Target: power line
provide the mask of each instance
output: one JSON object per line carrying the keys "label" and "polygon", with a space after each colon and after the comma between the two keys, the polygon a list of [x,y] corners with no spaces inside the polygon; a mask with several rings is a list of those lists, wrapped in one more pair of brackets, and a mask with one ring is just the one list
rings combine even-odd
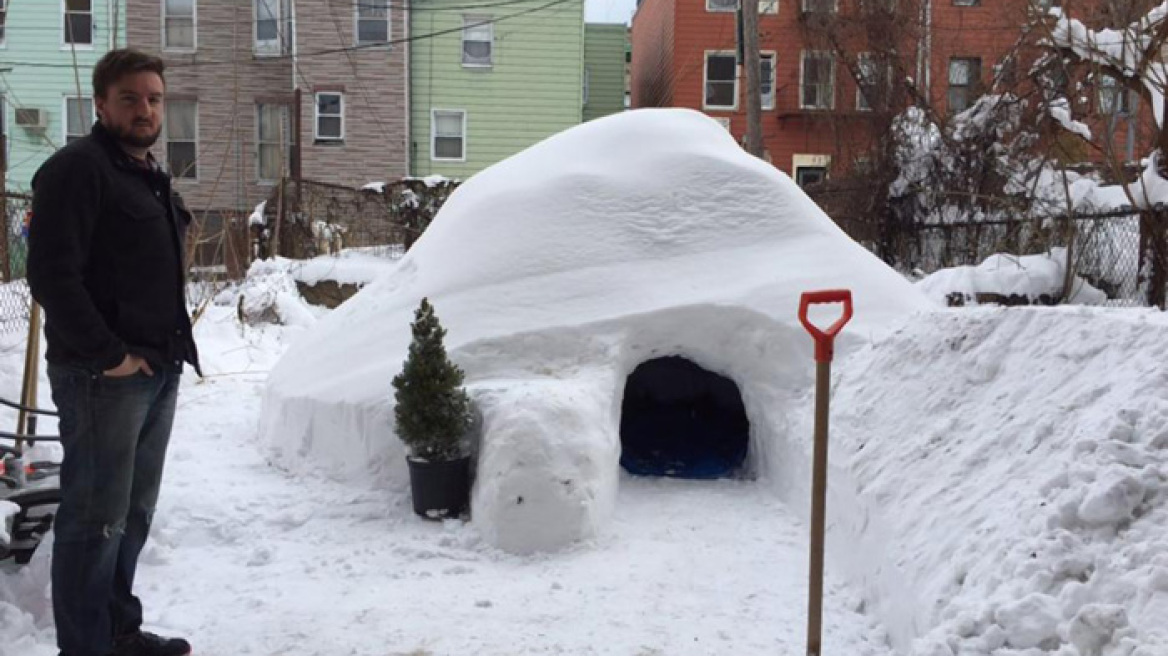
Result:
{"label": "power line", "polygon": [[[468,28],[477,27],[497,23],[549,9],[556,6],[580,0],[552,0],[542,5],[502,16],[435,32],[371,43],[293,54],[289,53],[243,59],[203,60],[188,63],[176,62],[167,64],[170,69],[191,69],[203,67],[229,65],[241,63],[252,63],[273,62],[322,56],[381,48],[398,44],[411,43],[454,33],[459,33]],[[70,64],[8,60],[0,60],[0,65],[23,66],[34,68],[73,68]]]}

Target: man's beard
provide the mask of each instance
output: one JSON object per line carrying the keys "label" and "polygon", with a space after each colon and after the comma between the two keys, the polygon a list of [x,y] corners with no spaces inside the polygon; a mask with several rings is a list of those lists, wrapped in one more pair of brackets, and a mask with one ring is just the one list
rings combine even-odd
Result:
{"label": "man's beard", "polygon": [[116,137],[123,143],[131,147],[138,148],[148,148],[154,145],[160,136],[161,132],[161,126],[152,134],[144,136],[140,136],[133,131],[135,126],[132,123],[129,128],[115,127],[113,131]]}

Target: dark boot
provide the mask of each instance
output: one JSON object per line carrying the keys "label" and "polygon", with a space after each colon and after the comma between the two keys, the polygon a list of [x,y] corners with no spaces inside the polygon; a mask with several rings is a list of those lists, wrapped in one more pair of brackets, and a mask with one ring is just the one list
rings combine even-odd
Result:
{"label": "dark boot", "polygon": [[116,638],[110,656],[188,656],[191,652],[191,646],[186,640],[179,638],[167,638],[143,631]]}

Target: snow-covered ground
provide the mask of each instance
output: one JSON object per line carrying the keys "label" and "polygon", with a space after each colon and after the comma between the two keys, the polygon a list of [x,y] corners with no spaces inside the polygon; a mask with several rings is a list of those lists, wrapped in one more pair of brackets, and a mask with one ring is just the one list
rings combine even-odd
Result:
{"label": "snow-covered ground", "polygon": [[[324,655],[341,654],[792,654],[802,652],[805,616],[807,462],[796,447],[770,478],[753,481],[685,482],[621,477],[614,518],[599,537],[547,555],[513,556],[488,547],[474,522],[434,524],[413,517],[405,487],[377,488],[274,467],[257,435],[261,389],[267,372],[301,327],[240,327],[231,305],[211,307],[198,326],[209,377],[186,379],[156,525],[139,573],[150,626],[191,636],[200,654]],[[976,308],[916,316],[891,336],[841,354],[836,359],[825,653],[933,656],[1162,656],[1168,653],[1168,485],[1168,317],[1147,310]],[[26,568],[0,568],[0,656],[48,656],[54,653],[45,550]],[[0,336],[0,394],[14,396],[22,354],[21,338]],[[811,435],[811,397],[794,399],[790,434]]]}
{"label": "snow-covered ground", "polygon": [[[804,640],[806,609],[806,530],[769,487],[756,481],[692,482],[622,478],[615,516],[605,535],[554,554],[516,557],[486,546],[473,522],[430,523],[413,516],[406,488],[373,489],[306,474],[290,475],[271,465],[257,437],[260,395],[267,372],[299,328],[240,328],[232,307],[211,307],[196,329],[209,374],[205,380],[185,379],[156,523],[142,561],[138,584],[152,628],[191,636],[199,655],[219,655],[564,654],[739,654],[794,653]],[[55,653],[48,601],[47,552],[44,548],[27,568],[0,568],[0,656],[48,656]],[[837,653],[865,655],[891,654],[883,631],[873,617],[858,612],[863,601],[835,572],[830,572],[825,610],[825,647]],[[0,351],[1,394],[11,395],[18,383],[7,375],[20,367],[20,340],[7,336]]]}

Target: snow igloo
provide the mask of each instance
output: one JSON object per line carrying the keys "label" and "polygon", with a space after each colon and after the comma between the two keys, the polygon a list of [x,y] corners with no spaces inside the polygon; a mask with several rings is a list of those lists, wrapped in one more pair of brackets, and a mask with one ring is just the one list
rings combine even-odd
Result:
{"label": "snow igloo", "polygon": [[915,310],[933,307],[914,287],[845,235],[788,177],[769,164],[746,154],[721,125],[697,111],[654,108],[613,115],[562,132],[470,178],[452,195],[427,231],[398,265],[299,337],[273,371],[264,398],[261,432],[278,464],[294,470],[310,469],[408,494],[404,447],[394,434],[391,380],[405,360],[414,310],[423,296],[431,300],[447,332],[447,352],[463,369],[478,415],[471,516],[485,538],[500,548],[519,553],[558,548],[601,531],[613,511],[621,472],[709,477],[737,474],[765,479],[781,458],[805,456],[787,437],[787,416],[813,381],[812,341],[797,321],[798,300],[804,290],[852,288],[856,315],[840,340],[861,340]]}

